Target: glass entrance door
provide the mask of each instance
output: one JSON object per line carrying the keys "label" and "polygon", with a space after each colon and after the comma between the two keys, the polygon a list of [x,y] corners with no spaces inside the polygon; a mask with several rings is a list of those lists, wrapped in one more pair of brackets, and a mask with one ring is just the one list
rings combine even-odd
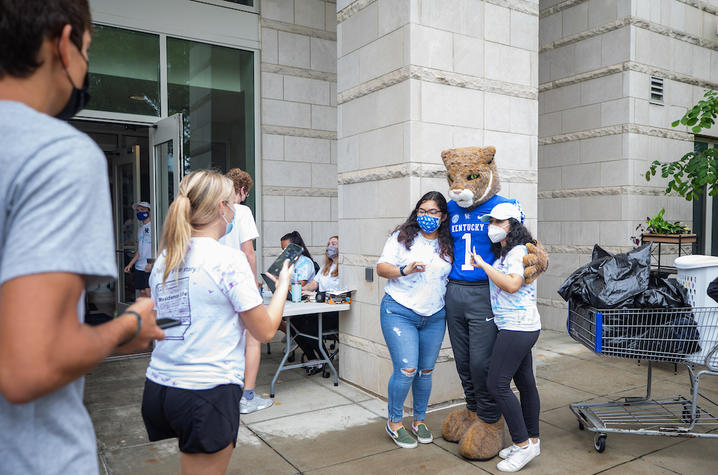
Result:
{"label": "glass entrance door", "polygon": [[137,234],[138,222],[134,215],[132,204],[140,201],[140,145],[136,145],[124,150],[112,161],[113,174],[113,199],[115,223],[116,254],[118,273],[118,279],[116,285],[116,310],[118,314],[124,311],[135,299],[133,286],[130,280],[130,274],[126,274],[123,270],[137,249]]}
{"label": "glass entrance door", "polygon": [[183,174],[182,160],[183,154],[182,145],[183,121],[182,114],[178,113],[159,121],[150,128],[150,172],[152,204],[151,214],[153,226],[152,230],[154,238],[152,242],[153,246],[153,255],[156,256],[159,239],[169,206],[175,197]]}

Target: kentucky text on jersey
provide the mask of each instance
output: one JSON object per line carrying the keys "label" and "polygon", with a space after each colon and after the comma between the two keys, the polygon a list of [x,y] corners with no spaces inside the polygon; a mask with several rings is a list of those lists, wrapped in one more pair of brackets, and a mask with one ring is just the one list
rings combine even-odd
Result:
{"label": "kentucky text on jersey", "polygon": [[[451,226],[451,233],[463,232],[480,231],[484,231],[488,224],[483,222],[481,223],[466,223],[454,225]],[[488,229],[485,230],[488,232]]]}

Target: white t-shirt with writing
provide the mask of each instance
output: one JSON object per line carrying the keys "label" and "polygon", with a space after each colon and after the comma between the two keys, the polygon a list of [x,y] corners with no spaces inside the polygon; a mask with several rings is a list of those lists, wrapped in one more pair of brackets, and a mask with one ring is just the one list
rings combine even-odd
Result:
{"label": "white t-shirt with writing", "polygon": [[245,256],[241,251],[224,246],[212,238],[202,237],[191,239],[184,263],[170,273],[164,285],[162,279],[166,262],[164,253],[158,258],[150,276],[151,297],[156,302],[157,318],[181,319],[182,325],[165,330],[165,339],[156,343],[146,375],[148,379],[162,385],[187,389],[210,389],[222,384],[234,384],[243,385],[245,338],[245,326],[237,314],[261,305],[263,301],[254,282],[254,277]]}
{"label": "white t-shirt with writing", "polygon": [[407,250],[403,243],[399,243],[397,239],[399,232],[397,231],[389,237],[377,263],[387,263],[398,266],[403,266],[413,262],[421,262],[425,264],[425,271],[414,273],[388,280],[385,290],[395,301],[408,308],[420,315],[425,316],[433,315],[444,307],[444,298],[448,276],[451,270],[452,263],[440,256],[438,239],[432,240],[426,239],[420,232],[415,238],[410,250]]}
{"label": "white t-shirt with writing", "polygon": [[233,227],[230,233],[220,238],[219,242],[225,245],[232,247],[236,249],[240,249],[240,245],[245,242],[256,239],[259,235],[251,209],[245,205],[238,204],[234,204],[234,209],[235,213],[233,221]]}
{"label": "white t-shirt with writing", "polygon": [[332,263],[330,268],[327,273],[328,274],[323,274],[322,269],[315,275],[313,280],[318,283],[318,291],[322,292],[327,291],[336,290],[340,289],[339,276],[333,277],[332,274],[336,268],[336,264]]}
{"label": "white t-shirt with writing", "polygon": [[140,271],[144,271],[147,264],[147,259],[152,257],[152,240],[151,221],[140,226],[138,230],[138,238],[137,242],[138,258],[135,265],[135,268]]}
{"label": "white t-shirt with writing", "polygon": [[[516,292],[510,293],[503,290],[490,281],[490,294],[495,323],[500,330],[529,331],[541,330],[540,316],[536,304],[536,287],[535,282],[528,284],[524,283]],[[517,245],[509,251],[507,255],[494,261],[493,267],[505,274],[516,274],[523,278],[524,272],[523,257],[528,253],[525,245]]]}

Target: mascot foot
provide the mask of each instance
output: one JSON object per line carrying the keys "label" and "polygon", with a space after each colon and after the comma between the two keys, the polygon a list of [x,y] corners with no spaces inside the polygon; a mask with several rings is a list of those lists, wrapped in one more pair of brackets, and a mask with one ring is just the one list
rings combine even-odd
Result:
{"label": "mascot foot", "polygon": [[450,413],[445,419],[442,424],[442,436],[444,440],[451,442],[459,442],[468,429],[479,419],[475,413],[462,407]]}
{"label": "mascot foot", "polygon": [[494,457],[501,451],[504,435],[504,420],[502,416],[496,423],[487,423],[477,417],[477,421],[469,428],[461,439],[459,445],[459,451],[460,455],[467,459],[484,461]]}

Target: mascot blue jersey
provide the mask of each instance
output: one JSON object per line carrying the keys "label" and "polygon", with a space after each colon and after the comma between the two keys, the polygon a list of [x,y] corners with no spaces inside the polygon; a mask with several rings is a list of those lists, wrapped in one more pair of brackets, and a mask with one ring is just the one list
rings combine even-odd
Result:
{"label": "mascot blue jersey", "polygon": [[454,244],[454,262],[449,278],[462,281],[484,281],[488,280],[486,273],[481,269],[472,266],[470,252],[472,248],[488,263],[492,264],[495,258],[491,250],[491,242],[488,236],[489,223],[480,221],[480,217],[489,213],[498,204],[505,202],[510,202],[518,205],[517,200],[509,199],[497,195],[472,209],[462,208],[452,200],[447,203],[448,207],[451,233]]}

